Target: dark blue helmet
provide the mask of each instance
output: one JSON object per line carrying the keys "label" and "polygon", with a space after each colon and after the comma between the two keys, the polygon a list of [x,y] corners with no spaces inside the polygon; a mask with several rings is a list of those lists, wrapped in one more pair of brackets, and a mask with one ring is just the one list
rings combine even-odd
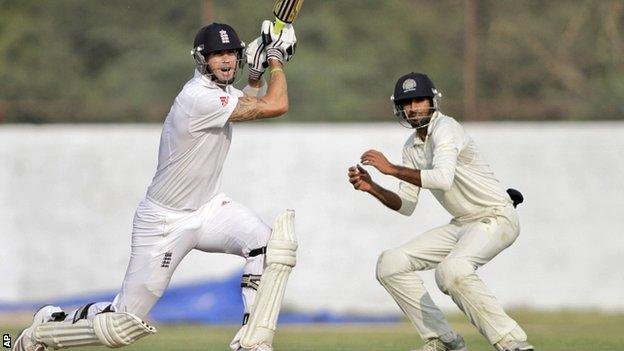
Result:
{"label": "dark blue helmet", "polygon": [[196,35],[194,40],[192,54],[195,60],[198,70],[203,74],[210,73],[206,65],[206,60],[209,53],[225,50],[237,50],[239,70],[243,67],[245,54],[244,53],[245,43],[240,40],[235,30],[230,25],[219,23],[212,23],[201,28]]}
{"label": "dark blue helmet", "polygon": [[393,101],[397,102],[403,100],[421,97],[433,98],[438,93],[432,81],[426,74],[411,72],[399,78],[395,85],[393,97]]}
{"label": "dark blue helmet", "polygon": [[[402,125],[412,128],[421,128],[427,126],[430,122],[434,112],[438,109],[438,103],[442,96],[435,87],[432,81],[426,74],[411,72],[400,77],[395,84],[394,92],[391,98],[393,105],[394,114],[398,117]],[[431,106],[431,113],[428,119],[422,119],[416,124],[408,118],[403,108],[403,101],[415,98],[429,98]],[[404,122],[408,122],[407,126]]]}

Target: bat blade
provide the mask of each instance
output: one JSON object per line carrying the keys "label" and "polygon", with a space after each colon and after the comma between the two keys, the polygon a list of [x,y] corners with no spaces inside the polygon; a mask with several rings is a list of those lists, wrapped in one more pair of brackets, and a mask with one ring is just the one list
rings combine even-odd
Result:
{"label": "bat blade", "polygon": [[304,0],[276,0],[273,9],[273,13],[275,17],[275,21],[274,32],[279,33],[286,24],[290,24],[294,22],[298,15]]}

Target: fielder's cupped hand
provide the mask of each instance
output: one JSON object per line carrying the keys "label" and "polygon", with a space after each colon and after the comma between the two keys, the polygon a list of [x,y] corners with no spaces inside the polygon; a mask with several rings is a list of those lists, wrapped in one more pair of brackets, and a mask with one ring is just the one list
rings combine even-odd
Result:
{"label": "fielder's cupped hand", "polygon": [[369,165],[374,167],[384,174],[391,174],[394,169],[394,165],[388,161],[388,159],[380,152],[376,150],[367,150],[361,157],[361,163],[364,165]]}
{"label": "fielder's cupped hand", "polygon": [[363,168],[359,165],[353,166],[348,169],[348,173],[349,181],[353,186],[357,190],[368,192],[372,189],[372,179],[369,173]]}
{"label": "fielder's cupped hand", "polygon": [[266,19],[262,24],[261,36],[266,49],[267,59],[276,59],[283,63],[291,59],[295,52],[297,41],[294,28],[291,24],[286,24],[280,33],[274,34],[273,29],[274,23]]}

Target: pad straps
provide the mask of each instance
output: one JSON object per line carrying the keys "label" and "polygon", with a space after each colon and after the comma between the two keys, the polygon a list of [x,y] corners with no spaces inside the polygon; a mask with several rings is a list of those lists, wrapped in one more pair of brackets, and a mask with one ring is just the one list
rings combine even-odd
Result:
{"label": "pad straps", "polygon": [[249,257],[254,257],[262,254],[266,254],[267,247],[265,246],[263,247],[257,248],[250,251],[249,253]]}

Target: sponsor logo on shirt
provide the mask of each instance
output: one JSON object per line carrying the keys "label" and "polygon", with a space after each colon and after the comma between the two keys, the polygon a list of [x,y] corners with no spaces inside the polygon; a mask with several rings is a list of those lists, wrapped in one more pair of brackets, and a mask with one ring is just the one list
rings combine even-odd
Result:
{"label": "sponsor logo on shirt", "polygon": [[220,99],[222,106],[226,106],[227,105],[229,101],[229,97],[227,96],[221,96]]}

